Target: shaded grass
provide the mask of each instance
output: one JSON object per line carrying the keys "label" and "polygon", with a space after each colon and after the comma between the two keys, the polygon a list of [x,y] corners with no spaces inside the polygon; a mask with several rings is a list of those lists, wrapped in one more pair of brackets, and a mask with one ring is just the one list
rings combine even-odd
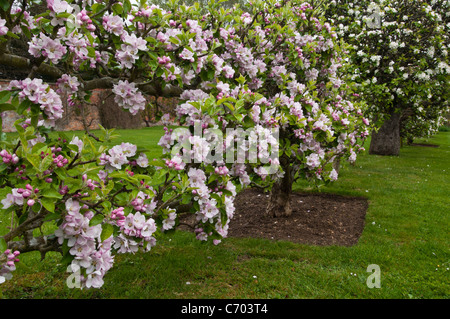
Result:
{"label": "shaded grass", "polygon": [[[450,296],[449,269],[450,265],[449,240],[449,178],[450,132],[441,132],[432,138],[420,141],[439,145],[439,148],[404,146],[399,157],[386,157],[364,154],[359,157],[355,166],[346,165],[341,169],[339,181],[329,186],[320,188],[321,192],[368,197],[369,203],[365,229],[357,245],[350,247],[325,247],[302,245],[289,242],[248,238],[244,239],[228,238],[219,245],[197,241],[192,233],[180,232],[158,239],[158,245],[150,252],[116,256],[115,267],[105,276],[105,285],[99,290],[76,290],[67,288],[65,282],[67,275],[59,264],[59,255],[50,253],[48,260],[41,263],[37,254],[23,256],[20,268],[14,273],[14,278],[1,286],[4,298],[150,298],[154,299],[217,298],[406,298],[446,298]],[[121,139],[115,142],[126,141],[147,147],[152,154],[158,155],[161,149],[156,145],[163,132],[161,127],[138,130],[120,130]],[[369,289],[365,283],[370,274],[366,268],[371,264],[378,264],[381,270],[381,288]],[[302,191],[317,192],[314,188],[300,182],[295,188]],[[6,216],[1,216],[0,230],[7,223]]]}

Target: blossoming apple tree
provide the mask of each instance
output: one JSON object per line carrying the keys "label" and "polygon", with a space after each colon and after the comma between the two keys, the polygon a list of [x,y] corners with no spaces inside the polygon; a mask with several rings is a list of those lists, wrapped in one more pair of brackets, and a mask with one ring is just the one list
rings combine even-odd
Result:
{"label": "blossoming apple tree", "polygon": [[334,23],[337,32],[350,46],[350,58],[352,78],[359,86],[359,91],[369,105],[368,115],[373,122],[377,122],[380,128],[373,132],[369,153],[383,155],[399,155],[400,137],[411,141],[415,137],[425,136],[436,131],[442,118],[448,111],[450,69],[448,54],[450,46],[450,2],[445,0],[421,1],[401,1],[393,0],[359,1],[336,0],[331,1],[324,15]]}
{"label": "blossoming apple tree", "polygon": [[[269,212],[275,216],[290,214],[288,201],[293,182],[300,177],[327,183],[337,179],[336,162],[343,158],[353,162],[362,147],[358,142],[368,135],[368,121],[363,117],[364,106],[347,83],[345,54],[331,25],[318,17],[310,4],[294,1],[254,1],[246,13],[238,7],[226,10],[214,1],[209,1],[207,13],[203,14],[198,4],[188,7],[169,0],[166,10],[142,0],[137,5],[127,1],[79,1],[47,0],[48,12],[33,17],[27,10],[29,2],[25,0],[12,4],[2,0],[0,4],[0,63],[28,70],[28,77],[13,81],[0,92],[1,111],[16,111],[21,117],[15,123],[18,137],[2,134],[0,176],[4,196],[2,217],[11,224],[0,238],[0,281],[10,276],[20,253],[39,251],[43,258],[49,250],[62,253],[64,263],[79,279],[81,287],[102,287],[104,274],[113,266],[115,254],[150,250],[161,236],[177,227],[183,214],[195,215],[194,231],[199,240],[212,239],[216,244],[227,235],[229,224],[234,212],[234,196],[244,187],[256,185],[273,190]],[[164,154],[161,158],[148,159],[144,149],[126,142],[110,147],[104,144],[112,139],[113,131],[103,129],[101,134],[71,135],[53,130],[55,121],[62,117],[62,101],[81,108],[88,103],[93,89],[112,89],[116,102],[134,115],[145,108],[147,95],[178,97],[181,101],[176,111],[182,128],[167,129],[159,142]],[[27,38],[30,58],[16,56],[8,50],[9,40],[20,35]],[[53,78],[48,84],[41,76]]]}

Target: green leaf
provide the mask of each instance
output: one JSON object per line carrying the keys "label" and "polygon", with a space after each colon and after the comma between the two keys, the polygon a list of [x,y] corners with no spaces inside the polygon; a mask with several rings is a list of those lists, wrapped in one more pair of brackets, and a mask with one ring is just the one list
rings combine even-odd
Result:
{"label": "green leaf", "polygon": [[237,112],[240,112],[240,109],[243,108],[243,107],[245,103],[245,101],[241,99],[242,100],[238,100],[235,105],[235,108]]}
{"label": "green leaf", "polygon": [[125,0],[124,2],[123,0],[123,8],[124,12],[130,12],[132,7],[132,6],[129,0]]}
{"label": "green leaf", "polygon": [[92,47],[87,47],[88,53],[88,57],[94,58],[95,56],[95,52],[96,52],[94,48]]}
{"label": "green leaf", "polygon": [[48,150],[48,148],[46,144],[44,143],[36,143],[31,150],[32,153],[36,153],[40,154],[42,150],[45,154]]}
{"label": "green leaf", "polygon": [[9,91],[1,91],[0,94],[0,103],[2,104],[8,102],[10,100],[12,93]]}
{"label": "green leaf", "polygon": [[190,194],[186,193],[185,192],[182,196],[182,204],[188,204],[191,200],[192,196]]}
{"label": "green leaf", "polygon": [[45,209],[49,210],[48,211],[53,213],[55,210],[55,205],[54,200],[50,198],[42,197],[40,200],[42,205],[43,205]]}
{"label": "green leaf", "polygon": [[100,237],[100,238],[102,242],[109,238],[110,238],[114,231],[114,227],[110,224],[106,223],[102,225],[102,231]]}
{"label": "green leaf", "polygon": [[94,14],[102,10],[105,6],[104,4],[96,3],[94,3],[91,7],[92,13],[94,13]]}
{"label": "green leaf", "polygon": [[19,105],[17,109],[17,113],[21,115],[22,113],[23,115],[23,112],[31,106],[32,102],[28,101],[30,100],[25,100],[23,101],[19,104]]}
{"label": "green leaf", "polygon": [[12,1],[6,0],[0,0],[0,8],[4,10],[2,11],[7,11],[9,9],[10,5],[10,2]]}
{"label": "green leaf", "polygon": [[39,170],[40,163],[40,159],[39,155],[35,154],[26,154],[27,159],[32,165],[34,167],[38,170]]}
{"label": "green leaf", "polygon": [[123,13],[123,8],[121,4],[117,3],[116,3],[112,6],[114,13],[115,13],[119,15]]}
{"label": "green leaf", "polygon": [[36,202],[32,207],[32,211],[36,213],[39,213],[40,209],[41,211],[42,205],[38,202]]}
{"label": "green leaf", "polygon": [[243,85],[246,81],[245,77],[243,77],[242,73],[239,78],[236,79],[236,80],[239,84]]}
{"label": "green leaf", "polygon": [[6,241],[2,238],[0,238],[0,253],[2,253],[7,249],[7,245]]}
{"label": "green leaf", "polygon": [[13,33],[9,31],[7,32],[7,36],[17,39],[20,39],[20,37],[14,33]]}
{"label": "green leaf", "polygon": [[49,198],[57,199],[61,199],[64,197],[58,191],[52,188],[50,188],[46,190],[45,191],[43,194],[44,197]]}
{"label": "green leaf", "polygon": [[211,198],[216,199],[218,203],[221,203],[222,202],[222,198],[217,194],[215,193],[211,193],[210,196]]}
{"label": "green leaf", "polygon": [[71,263],[75,257],[76,256],[71,255],[68,251],[67,253],[65,253],[61,259],[61,261],[60,261],[62,265],[66,266],[70,264],[71,264]]}
{"label": "green leaf", "polygon": [[61,12],[63,13],[59,13],[55,16],[58,18],[64,18],[66,19],[70,17],[71,15],[72,14],[65,12]]}
{"label": "green leaf", "polygon": [[62,217],[61,216],[61,215],[57,213],[51,213],[53,214],[48,214],[44,219],[43,221],[45,222],[48,221],[56,220]]}
{"label": "green leaf", "polygon": [[91,220],[90,219],[89,226],[94,226],[98,225],[102,223],[104,219],[104,216],[100,214],[95,215]]}
{"label": "green leaf", "polygon": [[39,171],[42,172],[46,171],[51,165],[53,161],[52,157],[48,156],[47,156],[40,162],[39,167]]}
{"label": "green leaf", "polygon": [[111,209],[111,203],[109,201],[105,201],[101,203],[102,207],[107,211],[110,211]]}
{"label": "green leaf", "polygon": [[109,181],[107,185],[102,189],[103,196],[105,196],[109,194],[113,189],[115,184],[114,183],[113,181]]}
{"label": "green leaf", "polygon": [[224,195],[228,196],[232,196],[233,195],[231,191],[224,189],[221,190]]}

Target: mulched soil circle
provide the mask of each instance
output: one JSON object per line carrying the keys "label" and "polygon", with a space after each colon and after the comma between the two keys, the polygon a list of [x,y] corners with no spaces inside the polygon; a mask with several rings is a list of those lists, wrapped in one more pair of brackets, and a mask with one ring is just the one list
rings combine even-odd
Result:
{"label": "mulched soil circle", "polygon": [[243,238],[260,238],[289,241],[297,243],[321,246],[337,245],[342,246],[351,246],[356,244],[362,233],[365,223],[365,217],[368,206],[368,199],[359,197],[352,197],[329,194],[310,194],[294,193],[291,197],[293,212],[291,216],[274,218],[265,214],[266,207],[268,199],[268,195],[257,189],[248,189],[238,194],[235,201],[236,211],[229,225],[228,237]]}
{"label": "mulched soil circle", "polygon": [[409,145],[414,146],[429,147],[438,148],[439,146],[440,145],[433,144],[417,143],[413,143]]}

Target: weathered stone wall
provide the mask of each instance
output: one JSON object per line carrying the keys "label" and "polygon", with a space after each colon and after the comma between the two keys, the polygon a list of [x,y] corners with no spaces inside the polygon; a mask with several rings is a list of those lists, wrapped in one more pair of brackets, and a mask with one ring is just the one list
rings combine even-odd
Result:
{"label": "weathered stone wall", "polygon": [[[84,130],[84,124],[91,130],[99,128],[99,124],[107,128],[136,128],[160,124],[155,118],[155,110],[150,108],[136,115],[131,115],[128,111],[124,110],[116,104],[110,90],[94,90],[91,99],[91,104],[86,105],[83,110],[75,106],[71,106],[63,99],[63,106],[64,110],[63,117],[56,121],[56,130],[63,131]],[[1,112],[2,120],[2,132],[15,132],[14,123],[19,117],[14,111]],[[159,109],[163,114],[167,113],[171,114],[172,120],[175,116],[174,110],[178,102],[176,99],[157,98],[157,102]],[[4,87],[8,85],[10,81],[0,80],[0,86]],[[149,102],[155,105],[155,98],[150,96]]]}
{"label": "weathered stone wall", "polygon": [[[97,129],[99,123],[100,125],[99,111],[96,105],[102,100],[100,99],[101,89],[93,93],[91,100],[94,104],[90,105],[86,105],[85,110],[81,111],[77,106],[69,106],[67,102],[63,98],[63,107],[64,111],[62,119],[57,119],[55,129],[59,131],[78,130],[84,130],[83,120],[86,122],[89,129]],[[6,111],[2,113],[2,132],[12,132],[16,131],[14,123],[20,116],[13,111]],[[9,84],[6,82],[0,82],[1,87],[3,87]]]}

